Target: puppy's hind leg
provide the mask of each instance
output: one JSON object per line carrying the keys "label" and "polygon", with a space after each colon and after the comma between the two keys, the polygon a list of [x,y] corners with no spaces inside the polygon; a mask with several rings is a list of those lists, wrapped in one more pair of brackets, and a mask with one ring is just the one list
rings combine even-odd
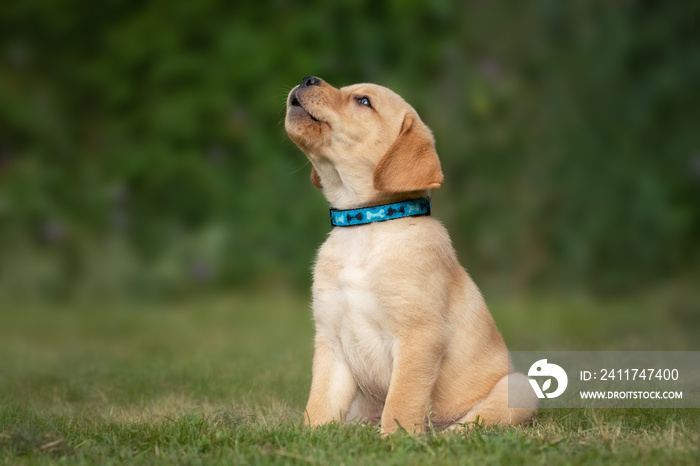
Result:
{"label": "puppy's hind leg", "polygon": [[[539,402],[530,385],[526,376],[521,373],[511,373],[500,380],[486,397],[476,405],[464,416],[456,421],[449,429],[455,429],[470,428],[475,423],[487,425],[499,425],[505,427],[523,424],[531,420],[536,414]],[[510,404],[518,407],[509,407],[509,389],[510,393]]]}

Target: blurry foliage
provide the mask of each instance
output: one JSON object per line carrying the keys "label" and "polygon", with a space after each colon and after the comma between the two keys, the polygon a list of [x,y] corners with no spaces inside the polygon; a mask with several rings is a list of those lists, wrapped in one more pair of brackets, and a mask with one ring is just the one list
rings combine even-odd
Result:
{"label": "blurry foliage", "polygon": [[697,2],[583,1],[484,2],[340,1],[327,6],[321,2],[137,1],[24,0],[4,3],[0,12],[0,293],[66,295],[77,293],[179,294],[203,287],[308,285],[310,260],[329,228],[325,200],[308,182],[309,164],[283,133],[284,103],[287,92],[306,75],[317,75],[338,86],[369,80],[391,87],[411,102],[434,132],[446,177],[445,186],[434,193],[434,212],[450,229],[463,262],[479,282],[501,282],[514,287],[576,286],[599,291],[632,290],[669,277],[696,275],[700,256],[700,6]]}

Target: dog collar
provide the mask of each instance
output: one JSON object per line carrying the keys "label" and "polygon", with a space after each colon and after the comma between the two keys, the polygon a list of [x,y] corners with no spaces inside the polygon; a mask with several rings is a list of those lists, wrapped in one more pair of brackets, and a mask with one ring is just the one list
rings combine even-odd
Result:
{"label": "dog collar", "polygon": [[330,217],[332,225],[341,227],[352,226],[395,219],[406,217],[419,216],[430,216],[431,212],[431,205],[430,198],[419,198],[400,202],[376,206],[354,209],[344,210],[330,209]]}

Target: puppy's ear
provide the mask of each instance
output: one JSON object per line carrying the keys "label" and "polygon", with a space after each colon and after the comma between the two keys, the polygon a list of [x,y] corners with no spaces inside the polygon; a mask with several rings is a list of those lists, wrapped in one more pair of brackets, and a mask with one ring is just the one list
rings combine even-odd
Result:
{"label": "puppy's ear", "polygon": [[315,168],[312,168],[311,174],[310,178],[313,185],[321,190],[323,187],[321,183],[321,180]]}
{"label": "puppy's ear", "polygon": [[386,192],[405,192],[439,188],[444,180],[439,159],[436,152],[432,135],[427,127],[418,119],[409,112],[404,118],[399,136],[385,154],[375,169],[373,176],[373,184],[375,189]]}

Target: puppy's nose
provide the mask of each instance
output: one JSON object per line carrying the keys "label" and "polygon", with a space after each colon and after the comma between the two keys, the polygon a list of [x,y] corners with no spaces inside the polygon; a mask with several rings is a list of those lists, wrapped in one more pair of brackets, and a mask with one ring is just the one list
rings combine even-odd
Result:
{"label": "puppy's nose", "polygon": [[303,78],[302,82],[300,86],[300,87],[319,86],[321,85],[322,81],[321,79],[313,76],[310,76]]}

